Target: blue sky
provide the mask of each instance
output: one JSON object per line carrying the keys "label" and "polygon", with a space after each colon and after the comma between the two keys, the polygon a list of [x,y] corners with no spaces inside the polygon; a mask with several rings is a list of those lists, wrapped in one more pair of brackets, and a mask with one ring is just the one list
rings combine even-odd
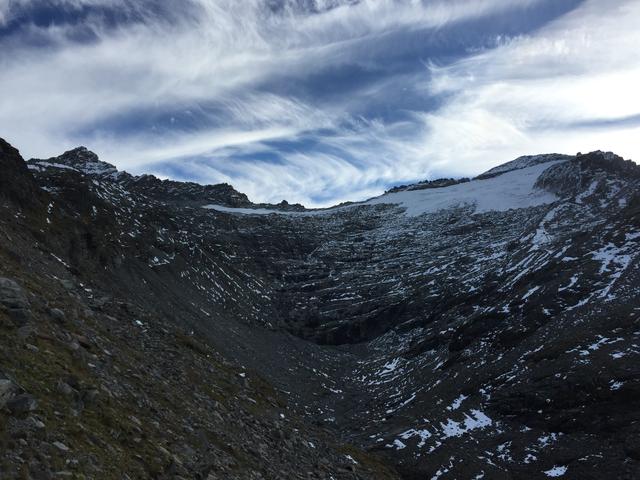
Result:
{"label": "blue sky", "polygon": [[16,145],[26,157],[49,157],[78,145],[86,145],[105,160],[131,172],[206,183],[230,182],[255,201],[277,202],[284,198],[310,206],[322,206],[374,196],[392,185],[445,176],[470,176],[523,154],[554,152],[571,153],[596,149],[613,150],[627,158],[640,159],[640,28],[640,2],[631,0],[44,0],[0,0],[0,135]]}

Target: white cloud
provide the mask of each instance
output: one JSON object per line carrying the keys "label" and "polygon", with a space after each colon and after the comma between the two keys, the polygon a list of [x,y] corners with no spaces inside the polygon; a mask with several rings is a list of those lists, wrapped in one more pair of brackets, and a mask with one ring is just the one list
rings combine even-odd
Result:
{"label": "white cloud", "polygon": [[[34,5],[42,4],[42,0],[0,0],[0,27],[12,19],[16,13],[20,12],[24,8],[32,7]],[[56,6],[63,6],[69,8],[80,8],[84,6],[89,6],[112,7],[122,3],[122,0],[55,0]]]}
{"label": "white cloud", "polygon": [[592,0],[586,2],[578,9],[544,28],[531,37],[516,38],[495,49],[477,55],[441,69],[433,68],[433,79],[430,84],[432,93],[449,95],[448,100],[440,110],[423,118],[429,134],[426,142],[436,156],[468,164],[470,170],[477,172],[517,155],[547,151],[574,152],[608,148],[628,157],[640,158],[640,128],[623,124],[614,129],[604,123],[640,114],[640,96],[636,93],[640,80],[640,32],[637,28],[640,17],[640,3],[631,1],[603,2]]}
{"label": "white cloud", "polygon": [[[262,0],[197,0],[198,14],[178,15],[168,23],[154,18],[108,30],[91,16],[87,21],[98,41],[83,45],[68,40],[68,27],[50,27],[45,32],[54,44],[52,49],[21,48],[0,59],[0,134],[19,147],[26,156],[49,156],[83,142],[108,161],[137,172],[157,170],[162,162],[181,162],[203,181],[228,181],[257,201],[291,200],[315,205],[379,194],[382,183],[399,182],[445,173],[473,174],[521,154],[555,151],[571,152],[602,148],[638,158],[638,128],[598,126],[592,120],[614,120],[640,113],[640,96],[634,94],[640,78],[639,2],[586,0],[579,8],[530,35],[501,41],[496,48],[478,53],[446,67],[430,67],[430,76],[392,76],[331,101],[297,98],[286,92],[288,84],[332,66],[367,63],[362,47],[377,49],[387,33],[440,27],[513,9],[527,9],[544,0],[438,0],[427,2],[415,0],[316,0],[318,14],[309,14],[287,0],[279,14],[269,11]],[[216,108],[205,112],[199,131],[174,130],[160,134],[152,129],[120,134],[91,128],[113,118],[139,112],[185,111],[203,104]],[[435,111],[412,111],[409,119],[386,124],[376,119],[360,119],[352,113],[372,98],[383,97],[407,87],[414,92],[423,85],[424,96],[441,95],[444,103]],[[279,152],[281,162],[239,161],[230,155],[269,152],[269,140],[303,140],[309,136],[322,144],[322,149]],[[0,0],[0,23],[10,15],[30,0]],[[57,0],[61,4],[125,5],[123,0]],[[151,15],[135,2],[125,3],[140,15]]]}

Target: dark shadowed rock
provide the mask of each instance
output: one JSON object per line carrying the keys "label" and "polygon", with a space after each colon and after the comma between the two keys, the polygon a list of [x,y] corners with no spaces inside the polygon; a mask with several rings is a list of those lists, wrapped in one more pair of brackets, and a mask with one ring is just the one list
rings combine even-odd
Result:
{"label": "dark shadowed rock", "polygon": [[32,395],[24,393],[16,396],[10,399],[6,404],[6,406],[13,415],[21,415],[29,413],[36,410],[38,406],[37,400]]}
{"label": "dark shadowed rock", "polygon": [[25,291],[13,280],[6,278],[0,278],[0,306],[6,310],[10,318],[16,326],[24,326],[32,317],[29,301]]}
{"label": "dark shadowed rock", "polygon": [[40,206],[43,198],[43,193],[39,188],[21,157],[19,151],[0,138],[0,171],[3,173],[0,176],[0,199],[4,198],[15,203],[20,208],[25,208],[31,210]]}
{"label": "dark shadowed rock", "polygon": [[24,290],[13,280],[6,278],[0,277],[0,304],[9,309],[14,309],[16,310],[29,308],[29,300]]}
{"label": "dark shadowed rock", "polygon": [[52,308],[47,311],[52,319],[59,323],[64,323],[66,319],[66,315],[65,314],[61,309],[56,308]]}
{"label": "dark shadowed rock", "polygon": [[4,407],[13,396],[17,390],[16,386],[11,380],[7,379],[0,379],[0,410]]}

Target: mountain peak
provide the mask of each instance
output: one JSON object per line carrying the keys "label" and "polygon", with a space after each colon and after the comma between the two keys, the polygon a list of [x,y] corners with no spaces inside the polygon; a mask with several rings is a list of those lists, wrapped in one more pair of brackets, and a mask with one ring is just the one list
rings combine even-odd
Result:
{"label": "mountain peak", "polygon": [[98,155],[93,152],[84,146],[79,146],[75,148],[65,152],[57,158],[68,158],[74,160],[81,159],[88,162],[100,162]]}
{"label": "mountain peak", "polygon": [[114,165],[100,160],[97,154],[83,146],[81,146],[65,152],[59,156],[46,159],[32,159],[28,161],[30,168],[34,169],[38,168],[51,169],[68,169],[75,170],[83,174],[101,176],[117,174],[118,170]]}

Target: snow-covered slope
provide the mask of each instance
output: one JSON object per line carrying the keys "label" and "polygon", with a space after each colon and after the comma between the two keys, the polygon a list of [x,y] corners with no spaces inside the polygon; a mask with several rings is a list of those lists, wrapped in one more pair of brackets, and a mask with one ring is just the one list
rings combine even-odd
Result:
{"label": "snow-covered slope", "polygon": [[512,209],[527,208],[555,202],[557,198],[554,194],[534,187],[542,172],[564,160],[555,160],[529,166],[522,166],[517,169],[509,169],[502,173],[495,171],[491,178],[479,179],[446,187],[389,193],[366,202],[367,205],[388,204],[397,204],[403,207],[408,215],[415,216],[464,205],[474,206],[474,213],[485,213],[491,211],[504,211]]}

